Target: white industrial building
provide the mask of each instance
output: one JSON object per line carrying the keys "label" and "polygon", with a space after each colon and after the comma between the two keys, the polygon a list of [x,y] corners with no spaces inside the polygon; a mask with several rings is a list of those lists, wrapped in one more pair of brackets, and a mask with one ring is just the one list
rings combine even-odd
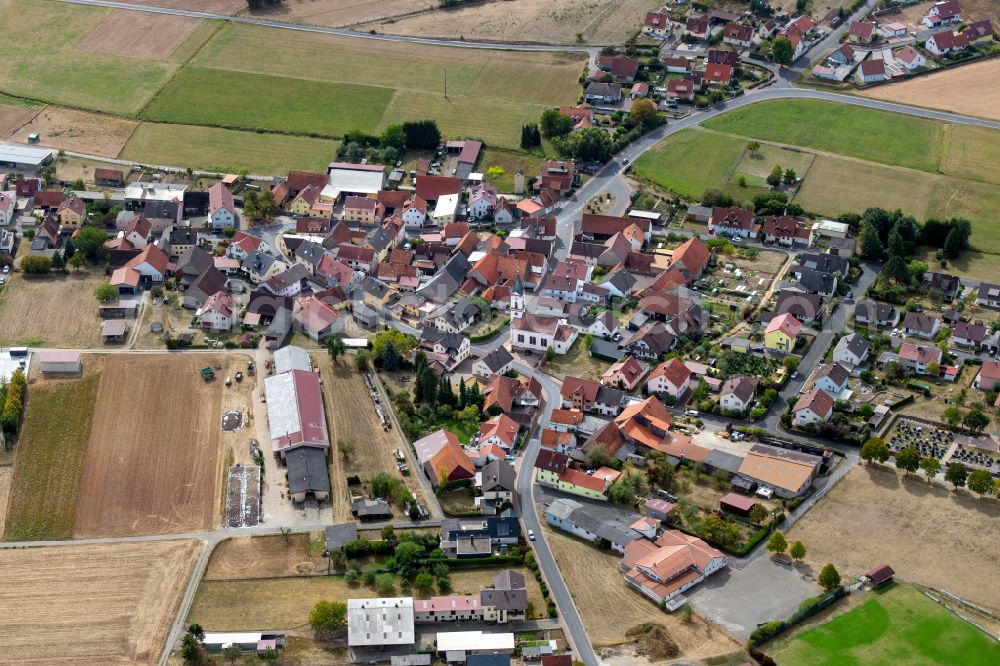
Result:
{"label": "white industrial building", "polygon": [[328,166],[329,183],[322,190],[321,197],[335,202],[343,196],[352,195],[366,197],[373,197],[384,188],[385,180],[384,166],[376,165],[341,163],[334,162]]}
{"label": "white industrial building", "polygon": [[294,370],[312,371],[312,366],[311,361],[307,352],[302,348],[290,345],[276,350],[273,355],[274,370],[275,374],[279,374]]}
{"label": "white industrial building", "polygon": [[124,200],[128,202],[149,201],[182,201],[187,188],[186,184],[136,181],[125,186]]}
{"label": "white industrial building", "polygon": [[0,165],[14,169],[25,171],[35,171],[52,162],[53,158],[53,151],[48,149],[31,147],[17,144],[5,143],[0,143]]}
{"label": "white industrial building", "polygon": [[412,597],[392,598],[349,599],[347,616],[348,624],[348,646],[352,648],[365,648],[369,649],[411,645],[415,642],[414,621],[414,603]]}
{"label": "white industrial building", "polygon": [[468,655],[513,654],[515,647],[515,641],[514,634],[509,632],[501,633],[488,633],[481,631],[465,631],[461,632],[437,632],[437,651],[442,654],[446,654],[449,662],[457,661],[464,663]]}

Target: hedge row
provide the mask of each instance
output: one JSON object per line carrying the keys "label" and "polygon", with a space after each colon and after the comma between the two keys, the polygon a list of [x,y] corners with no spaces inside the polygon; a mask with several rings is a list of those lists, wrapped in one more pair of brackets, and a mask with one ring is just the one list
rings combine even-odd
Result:
{"label": "hedge row", "polygon": [[749,648],[755,648],[824,609],[847,594],[846,588],[840,586],[828,594],[810,604],[802,607],[786,620],[776,620],[765,623],[752,632],[748,642]]}

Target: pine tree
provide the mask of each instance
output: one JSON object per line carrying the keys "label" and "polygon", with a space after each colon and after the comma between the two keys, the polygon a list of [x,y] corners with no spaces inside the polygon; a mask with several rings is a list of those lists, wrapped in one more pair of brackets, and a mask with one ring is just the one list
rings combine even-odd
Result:
{"label": "pine tree", "polygon": [[480,392],[479,388],[478,383],[473,383],[471,390],[469,391],[469,395],[468,400],[469,404],[474,404],[481,410],[484,404],[484,400]]}
{"label": "pine tree", "polygon": [[467,388],[464,381],[464,377],[460,380],[459,389],[459,393],[458,406],[460,409],[465,407],[468,402],[468,395]]}

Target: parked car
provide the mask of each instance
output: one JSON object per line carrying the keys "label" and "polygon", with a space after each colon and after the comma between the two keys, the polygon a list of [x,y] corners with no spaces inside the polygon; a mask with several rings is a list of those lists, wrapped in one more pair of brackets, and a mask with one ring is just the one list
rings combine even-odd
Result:
{"label": "parked car", "polygon": [[534,541],[535,541],[535,533],[530,529],[529,528],[528,533],[529,540]]}
{"label": "parked car", "polygon": [[685,410],[685,415],[695,417],[699,416],[699,411],[697,410],[692,409],[689,409]]}
{"label": "parked car", "polygon": [[622,165],[625,166],[629,164],[630,159],[626,157],[622,159]]}
{"label": "parked car", "polygon": [[8,264],[9,265],[4,265],[2,271],[4,274],[8,274],[10,271],[10,265]]}

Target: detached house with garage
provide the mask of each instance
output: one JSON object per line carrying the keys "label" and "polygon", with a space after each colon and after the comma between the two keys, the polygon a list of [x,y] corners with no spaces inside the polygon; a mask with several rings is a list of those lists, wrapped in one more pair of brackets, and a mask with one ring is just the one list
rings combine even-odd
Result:
{"label": "detached house with garage", "polygon": [[645,17],[642,30],[643,34],[647,35],[655,39],[664,39],[667,35],[670,29],[670,22],[668,14],[662,11],[657,12],[648,12]]}
{"label": "detached house with garage", "polygon": [[928,315],[911,311],[907,313],[903,320],[902,327],[905,334],[912,336],[930,340],[936,336],[940,329],[940,321],[938,318]]}
{"label": "detached house with garage", "polygon": [[720,408],[727,412],[745,413],[752,405],[759,383],[756,378],[744,376],[732,376],[724,383],[720,391],[719,404]]}

